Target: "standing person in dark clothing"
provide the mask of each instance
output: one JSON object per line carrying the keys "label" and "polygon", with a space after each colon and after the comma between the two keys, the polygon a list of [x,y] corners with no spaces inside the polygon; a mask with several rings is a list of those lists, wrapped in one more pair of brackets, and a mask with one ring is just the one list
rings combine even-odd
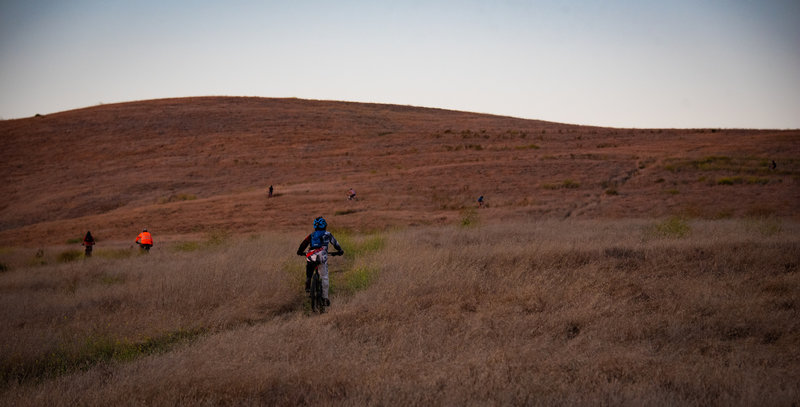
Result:
{"label": "standing person in dark clothing", "polygon": [[270,199],[273,195],[273,187],[274,186],[270,185],[268,191],[268,196]]}
{"label": "standing person in dark clothing", "polygon": [[92,235],[90,231],[87,231],[87,232],[81,245],[85,247],[85,257],[91,257],[93,247],[95,244],[95,240]]}

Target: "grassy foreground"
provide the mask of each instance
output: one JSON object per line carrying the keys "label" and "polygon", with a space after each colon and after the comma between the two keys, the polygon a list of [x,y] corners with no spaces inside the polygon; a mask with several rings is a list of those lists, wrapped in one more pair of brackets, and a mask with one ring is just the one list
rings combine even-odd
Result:
{"label": "grassy foreground", "polygon": [[337,233],[349,255],[331,260],[333,292],[330,312],[321,316],[308,314],[302,290],[302,259],[292,254],[302,236],[275,235],[182,245],[145,256],[99,258],[17,268],[0,273],[0,405],[272,404],[417,405],[510,404],[535,405],[616,404],[651,405],[791,405],[800,401],[800,226],[776,219],[694,221],[674,220],[550,221],[484,226],[475,220],[463,226],[411,229],[366,236]]}

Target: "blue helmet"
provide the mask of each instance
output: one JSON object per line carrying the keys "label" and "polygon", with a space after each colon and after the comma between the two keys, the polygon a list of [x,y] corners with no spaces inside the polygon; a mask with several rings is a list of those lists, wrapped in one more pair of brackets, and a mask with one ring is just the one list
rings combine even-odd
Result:
{"label": "blue helmet", "polygon": [[327,224],[326,220],[322,217],[317,217],[314,221],[314,229],[317,230],[325,230],[327,226]]}

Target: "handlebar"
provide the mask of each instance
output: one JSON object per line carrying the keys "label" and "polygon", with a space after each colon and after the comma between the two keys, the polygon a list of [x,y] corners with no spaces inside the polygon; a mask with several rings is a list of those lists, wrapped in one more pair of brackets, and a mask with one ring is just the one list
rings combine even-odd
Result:
{"label": "handlebar", "polygon": [[[344,254],[344,251],[340,250],[341,251],[327,253],[331,256],[340,256]],[[296,254],[299,256],[304,256],[307,254],[304,252],[298,251]]]}

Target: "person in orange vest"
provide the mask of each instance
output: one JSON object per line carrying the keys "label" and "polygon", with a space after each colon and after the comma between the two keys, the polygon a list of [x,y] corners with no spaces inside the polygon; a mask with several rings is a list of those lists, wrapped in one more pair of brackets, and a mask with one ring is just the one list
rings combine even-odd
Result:
{"label": "person in orange vest", "polygon": [[142,232],[137,236],[135,243],[139,244],[140,248],[146,252],[148,252],[153,245],[153,240],[151,235],[145,227]]}

